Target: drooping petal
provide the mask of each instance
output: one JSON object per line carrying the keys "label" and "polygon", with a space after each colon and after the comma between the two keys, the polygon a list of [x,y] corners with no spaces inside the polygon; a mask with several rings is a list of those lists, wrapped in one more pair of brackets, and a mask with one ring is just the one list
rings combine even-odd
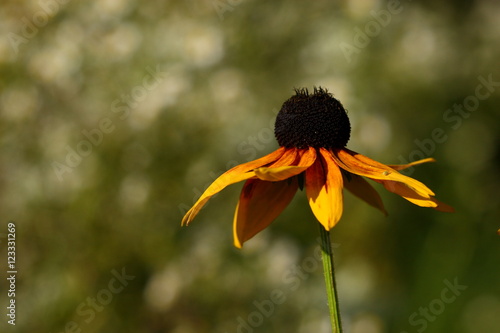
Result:
{"label": "drooping petal", "polygon": [[402,197],[414,204],[421,207],[437,207],[437,205],[432,199],[432,197],[427,198],[421,195],[405,184],[397,182],[390,180],[375,180],[383,185],[384,185],[385,189]]}
{"label": "drooping petal", "polygon": [[281,147],[279,149],[267,155],[256,160],[238,165],[222,174],[208,187],[189,211],[184,216],[181,223],[183,225],[188,225],[195,217],[210,198],[229,185],[255,177],[255,174],[252,170],[271,163],[279,159],[285,153],[285,148]]}
{"label": "drooping petal", "polygon": [[389,191],[399,195],[409,201],[419,206],[424,207],[437,207],[437,203],[434,202],[432,197],[427,198],[422,196],[411,188],[405,184],[400,182],[383,180],[375,180],[380,183]]}
{"label": "drooping petal", "polygon": [[239,201],[236,210],[233,224],[234,244],[236,247],[241,248],[244,242],[248,240],[268,226],[273,220],[277,218],[290,202],[297,191],[298,183],[296,177],[291,179],[279,182],[273,182],[263,181],[259,179],[250,179],[246,181],[241,193]]}
{"label": "drooping petal", "polygon": [[403,175],[391,168],[381,163],[362,155],[344,148],[339,150],[333,150],[332,153],[333,158],[340,167],[351,173],[377,180],[388,180],[400,182],[405,184],[416,191],[417,193],[426,198],[429,198],[435,194],[426,186],[422,183],[412,178]]}
{"label": "drooping petal", "polygon": [[413,166],[422,164],[424,163],[433,162],[437,161],[433,158],[427,158],[419,160],[407,164],[399,165],[391,165],[393,164],[386,165],[389,167],[395,170],[403,170],[407,168],[409,168]]}
{"label": "drooping petal", "polygon": [[421,196],[412,189],[408,187],[402,183],[391,181],[382,181],[378,180],[378,182],[382,183],[385,188],[391,192],[395,193],[401,196],[412,203],[422,207],[430,207],[443,212],[454,212],[454,208],[444,203],[439,201],[433,197],[427,198]]}
{"label": "drooping petal", "polygon": [[266,167],[262,167],[254,170],[257,177],[262,180],[269,181],[281,181],[299,174],[305,170],[313,164],[316,159],[316,149],[311,147],[306,150],[301,150],[299,154],[299,160],[295,165],[281,166],[279,162],[273,163],[272,166]]}
{"label": "drooping petal", "polygon": [[340,169],[333,159],[331,153],[327,150],[323,148],[319,148],[319,155],[315,162],[306,171],[306,194],[313,213],[320,223],[328,230],[332,229],[340,219],[343,211],[343,195],[342,191],[343,185],[342,175]]}
{"label": "drooping petal", "polygon": [[381,198],[377,191],[363,178],[357,175],[353,174],[349,174],[343,177],[343,181],[344,187],[348,190],[353,194],[367,203],[383,212],[387,216],[388,214],[385,208]]}

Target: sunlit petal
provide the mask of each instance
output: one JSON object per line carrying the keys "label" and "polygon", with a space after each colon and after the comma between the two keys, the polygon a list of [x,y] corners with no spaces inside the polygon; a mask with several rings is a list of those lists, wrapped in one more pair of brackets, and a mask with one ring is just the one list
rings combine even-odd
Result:
{"label": "sunlit petal", "polygon": [[429,188],[422,183],[412,178],[403,175],[391,168],[381,163],[362,155],[344,148],[340,150],[333,150],[332,153],[333,158],[340,167],[351,173],[377,180],[390,180],[403,183],[413,189],[423,197],[428,198],[434,194]]}
{"label": "sunlit petal", "polygon": [[273,152],[258,159],[241,164],[236,166],[228,171],[239,172],[245,172],[273,163],[278,160],[282,158],[282,156],[287,152],[287,148],[281,147]]}
{"label": "sunlit petal", "polygon": [[433,162],[437,161],[433,158],[425,158],[427,159],[423,159],[412,162],[407,164],[399,165],[391,165],[393,164],[386,165],[389,167],[395,170],[401,170],[425,163]]}
{"label": "sunlit petal", "polygon": [[437,208],[437,203],[436,203],[432,200],[433,198],[428,199],[426,198],[420,198],[422,199],[409,197],[401,196],[405,199],[418,206],[423,207]]}
{"label": "sunlit petal", "polygon": [[388,215],[381,198],[377,191],[363,178],[357,175],[348,173],[348,175],[343,177],[343,181],[344,187],[348,190],[353,194],[367,203],[383,212],[386,215]]}
{"label": "sunlit petal", "polygon": [[297,175],[307,169],[307,167],[290,166],[288,167],[283,167],[269,168],[263,167],[255,170],[255,174],[260,180],[273,182],[280,181],[284,180]]}
{"label": "sunlit petal", "polygon": [[256,160],[241,164],[227,171],[217,178],[205,191],[189,211],[184,216],[181,223],[183,225],[188,225],[195,217],[210,198],[229,185],[255,177],[255,174],[252,170],[271,163],[275,161],[281,157],[285,151],[285,148],[281,147],[275,151],[263,157]]}
{"label": "sunlit petal", "polygon": [[376,180],[377,182],[382,183],[385,188],[389,191],[399,195],[409,201],[419,206],[424,207],[437,207],[437,203],[433,199],[435,198],[427,198],[422,196],[411,188],[406,185],[406,184],[394,181]]}
{"label": "sunlit petal", "polygon": [[311,166],[316,159],[316,151],[314,148],[310,148],[305,150],[300,153],[300,158],[296,165],[290,166],[281,166],[277,163],[273,163],[273,166],[267,167],[262,167],[254,170],[257,177],[262,180],[269,181],[280,181],[294,176],[299,174]]}
{"label": "sunlit petal", "polygon": [[267,165],[265,166],[268,167],[274,167],[291,166],[295,165],[299,157],[299,150],[296,148],[283,148],[283,147],[280,149],[284,149],[282,156],[278,159]]}
{"label": "sunlit petal", "polygon": [[330,152],[323,148],[319,148],[320,153],[313,165],[306,170],[306,192],[312,211],[320,223],[324,226],[326,230],[330,230],[339,221],[343,211],[343,195],[342,191],[343,183],[341,171],[333,159]]}
{"label": "sunlit petal", "polygon": [[241,248],[244,242],[248,240],[265,228],[277,217],[290,202],[297,191],[298,183],[296,177],[291,179],[279,182],[272,182],[262,181],[258,179],[250,179],[246,181],[241,193],[238,205],[236,209],[233,225],[234,243],[236,247]]}

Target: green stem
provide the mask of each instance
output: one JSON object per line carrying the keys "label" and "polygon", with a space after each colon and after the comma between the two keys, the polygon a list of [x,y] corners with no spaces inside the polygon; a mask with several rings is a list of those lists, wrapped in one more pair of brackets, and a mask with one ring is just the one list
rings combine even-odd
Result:
{"label": "green stem", "polygon": [[332,333],[341,333],[342,329],[339,310],[338,299],[335,280],[334,271],[333,253],[331,245],[330,237],[330,233],[320,224],[319,224],[321,239],[322,257],[324,272],[325,281],[327,293],[329,310],[330,314],[330,319],[332,327]]}

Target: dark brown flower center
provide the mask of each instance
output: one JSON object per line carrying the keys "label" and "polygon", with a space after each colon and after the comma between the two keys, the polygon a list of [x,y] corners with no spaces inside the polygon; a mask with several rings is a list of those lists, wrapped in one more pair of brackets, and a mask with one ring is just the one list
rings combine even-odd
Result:
{"label": "dark brown flower center", "polygon": [[350,123],[346,112],[341,103],[325,90],[321,88],[314,88],[314,93],[310,95],[307,89],[295,89],[296,94],[284,102],[283,106],[277,116],[275,124],[275,136],[280,146],[289,148],[294,147],[302,149],[308,147],[341,148],[345,147],[350,137]]}

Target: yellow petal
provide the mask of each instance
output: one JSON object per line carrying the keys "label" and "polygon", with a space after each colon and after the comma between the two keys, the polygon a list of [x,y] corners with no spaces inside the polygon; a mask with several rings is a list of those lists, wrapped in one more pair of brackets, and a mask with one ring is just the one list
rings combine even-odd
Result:
{"label": "yellow petal", "polygon": [[430,199],[432,198],[428,198],[421,195],[413,189],[405,184],[400,182],[384,180],[375,180],[382,184],[387,190],[391,192],[399,195],[411,202],[419,206],[426,207],[435,207],[438,205]]}
{"label": "yellow petal", "polygon": [[412,178],[403,175],[391,168],[381,163],[362,155],[344,148],[339,150],[333,150],[332,153],[333,158],[340,167],[351,173],[377,180],[390,180],[403,183],[413,189],[423,197],[428,198],[434,194],[429,188],[422,183]]}
{"label": "yellow petal", "polygon": [[254,177],[255,177],[255,173],[252,170],[271,163],[279,159],[285,153],[285,148],[281,147],[275,151],[263,157],[256,160],[241,164],[227,171],[217,178],[205,191],[189,211],[184,216],[181,223],[183,225],[188,225],[195,217],[210,198],[229,185]]}
{"label": "yellow petal", "polygon": [[381,183],[389,191],[399,195],[405,199],[411,202],[416,205],[423,207],[430,207],[443,212],[454,212],[454,208],[444,203],[439,201],[433,197],[427,198],[422,196],[413,189],[409,187],[403,183],[392,181],[376,180],[374,181]]}
{"label": "yellow petal", "polygon": [[425,158],[427,159],[423,159],[412,162],[407,164],[399,165],[386,165],[389,167],[395,170],[401,170],[412,167],[413,166],[422,164],[424,163],[433,162],[437,161],[433,158]]}
{"label": "yellow petal", "polygon": [[454,208],[432,197],[429,199],[419,199],[407,197],[403,197],[413,203],[419,206],[424,207],[430,207],[438,211],[451,213],[455,212]]}
{"label": "yellow petal", "polygon": [[272,166],[266,167],[262,167],[254,170],[257,177],[262,180],[269,181],[280,181],[294,176],[299,174],[311,166],[316,159],[316,150],[313,148],[308,148],[310,149],[300,151],[300,158],[296,165],[281,166],[280,160],[274,163],[273,162]]}
{"label": "yellow petal", "polygon": [[426,198],[420,198],[422,199],[409,197],[401,196],[405,199],[418,206],[423,207],[437,208],[437,203],[436,203],[432,200],[433,198],[428,199]]}
{"label": "yellow petal", "polygon": [[344,187],[348,190],[353,194],[367,203],[383,212],[387,216],[388,214],[385,208],[380,196],[376,190],[363,178],[357,175],[353,174],[349,174],[347,177],[343,176],[343,181]]}
{"label": "yellow petal", "polygon": [[326,230],[330,230],[339,220],[343,211],[343,196],[342,191],[343,183],[341,171],[333,159],[331,153],[323,148],[319,149],[320,154],[312,166],[306,170],[306,194],[313,213],[320,223],[324,226]]}
{"label": "yellow petal", "polygon": [[212,183],[205,191],[198,200],[193,206],[185,215],[182,220],[181,225],[188,225],[195,217],[212,196],[213,196],[229,185],[245,180],[249,179],[255,176],[255,172],[252,171],[244,173],[239,173],[223,174]]}
{"label": "yellow petal", "polygon": [[272,182],[262,181],[258,179],[250,179],[246,181],[241,193],[239,202],[236,210],[233,224],[234,244],[236,247],[241,248],[244,242],[248,240],[268,226],[284,209],[289,204],[296,192],[298,187],[298,182],[295,177],[289,180],[280,182]]}

